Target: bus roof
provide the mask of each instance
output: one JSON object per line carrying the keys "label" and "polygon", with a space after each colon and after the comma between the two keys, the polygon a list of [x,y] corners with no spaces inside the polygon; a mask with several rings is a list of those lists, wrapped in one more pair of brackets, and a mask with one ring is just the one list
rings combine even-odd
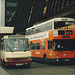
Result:
{"label": "bus roof", "polygon": [[55,21],[75,21],[75,19],[71,18],[67,18],[64,17],[60,18],[54,18],[50,20],[40,23],[28,28],[25,30],[29,30],[37,27],[50,22]]}

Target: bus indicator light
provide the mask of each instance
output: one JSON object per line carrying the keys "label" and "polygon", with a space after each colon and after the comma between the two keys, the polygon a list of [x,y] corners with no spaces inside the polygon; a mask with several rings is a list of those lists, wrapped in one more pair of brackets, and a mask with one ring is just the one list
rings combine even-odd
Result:
{"label": "bus indicator light", "polygon": [[56,58],[59,58],[59,56],[56,56]]}
{"label": "bus indicator light", "polygon": [[55,54],[58,55],[58,53]]}

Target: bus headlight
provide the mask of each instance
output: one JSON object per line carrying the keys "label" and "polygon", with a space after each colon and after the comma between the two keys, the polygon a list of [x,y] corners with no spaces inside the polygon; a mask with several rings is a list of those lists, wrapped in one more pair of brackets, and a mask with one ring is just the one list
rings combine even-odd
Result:
{"label": "bus headlight", "polygon": [[30,59],[30,57],[26,58],[29,59]]}
{"label": "bus headlight", "polygon": [[32,58],[30,57],[26,58],[32,60]]}
{"label": "bus headlight", "polygon": [[59,58],[59,56],[56,56],[56,58]]}
{"label": "bus headlight", "polygon": [[60,59],[56,59],[57,63],[59,60]]}

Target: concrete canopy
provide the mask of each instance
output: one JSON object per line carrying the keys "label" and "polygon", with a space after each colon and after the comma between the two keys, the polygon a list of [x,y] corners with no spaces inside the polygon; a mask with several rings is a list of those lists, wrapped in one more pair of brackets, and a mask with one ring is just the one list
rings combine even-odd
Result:
{"label": "concrete canopy", "polygon": [[15,27],[0,27],[0,34],[13,34],[14,28]]}

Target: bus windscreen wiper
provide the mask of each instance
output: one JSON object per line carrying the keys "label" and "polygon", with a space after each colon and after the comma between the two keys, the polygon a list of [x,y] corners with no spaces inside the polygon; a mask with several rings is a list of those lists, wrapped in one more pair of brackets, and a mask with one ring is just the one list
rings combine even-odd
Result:
{"label": "bus windscreen wiper", "polygon": [[29,45],[27,45],[24,51],[26,51],[26,49],[27,49]]}
{"label": "bus windscreen wiper", "polygon": [[7,45],[9,44],[6,44],[11,52],[13,52],[12,49]]}

